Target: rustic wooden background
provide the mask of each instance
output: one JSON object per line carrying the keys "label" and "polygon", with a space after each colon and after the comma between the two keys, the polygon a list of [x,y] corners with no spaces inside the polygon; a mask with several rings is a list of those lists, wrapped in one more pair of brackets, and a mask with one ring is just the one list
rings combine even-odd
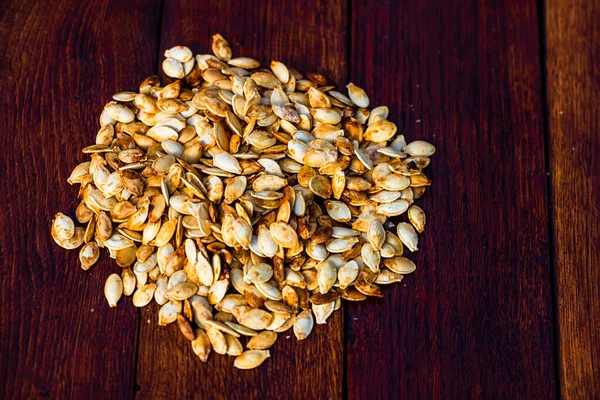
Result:
{"label": "rustic wooden background", "polygon": [[[260,1],[224,0],[37,1],[33,0],[3,0],[0,4],[0,204],[0,398],[95,398],[304,399],[545,398],[588,399],[600,397],[600,68],[600,0],[375,1],[363,0]],[[109,310],[101,292],[105,278],[118,268],[105,257],[87,273],[79,268],[76,252],[67,253],[53,244],[48,230],[55,211],[74,212],[77,191],[65,182],[71,170],[82,158],[79,150],[94,139],[100,109],[115,91],[134,89],[144,77],[155,73],[164,49],[180,43],[190,46],[195,53],[209,52],[210,36],[218,31],[230,41],[235,54],[282,61],[302,71],[323,71],[340,85],[350,80],[367,89],[373,105],[388,104],[394,121],[409,139],[426,139],[438,147],[429,173],[435,184],[420,202],[428,214],[428,227],[415,258],[419,268],[402,286],[387,289],[383,300],[347,305],[303,342],[281,336],[263,368],[244,372],[232,368],[232,359],[214,355],[206,365],[199,362],[175,326],[156,327],[156,308],[136,310],[128,299]]]}

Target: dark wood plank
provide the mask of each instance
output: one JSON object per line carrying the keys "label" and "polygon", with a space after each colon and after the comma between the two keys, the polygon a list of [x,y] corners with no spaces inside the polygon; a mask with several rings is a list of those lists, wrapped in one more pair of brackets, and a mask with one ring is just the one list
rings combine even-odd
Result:
{"label": "dark wood plank", "polygon": [[[139,397],[144,398],[221,398],[226,399],[247,398],[317,398],[326,399],[341,398],[343,389],[343,316],[341,312],[335,313],[325,326],[317,326],[309,338],[302,342],[297,342],[291,331],[281,334],[272,351],[272,356],[261,368],[249,371],[241,371],[233,368],[233,358],[212,354],[206,365],[200,362],[192,351],[189,343],[173,325],[162,329],[157,326],[157,307],[151,307],[148,311],[144,309],[140,337],[138,371]],[[163,18],[162,50],[178,44],[188,45],[195,53],[210,53],[211,36],[218,32],[228,39],[236,56],[248,56],[257,58],[266,66],[274,58],[303,72],[322,71],[340,84],[346,80],[346,2],[341,0],[331,1],[319,0],[311,3],[268,1],[216,1],[196,2],[178,1],[165,3]]]}
{"label": "dark wood plank", "polygon": [[562,1],[548,0],[545,4],[547,56],[548,123],[552,190],[551,197],[554,233],[557,292],[557,315],[559,330],[559,358],[561,395],[567,399],[588,399],[600,397],[600,294],[600,194],[597,183],[600,178],[600,145],[598,133],[600,129],[600,77],[598,73],[600,64],[600,49],[597,44],[600,39],[600,1]]}
{"label": "dark wood plank", "polygon": [[556,395],[553,348],[553,323],[544,163],[544,144],[536,1],[466,1],[450,4],[428,1],[380,2],[353,0],[351,78],[370,92],[373,105],[389,104],[392,116],[409,140],[424,139],[438,146],[428,173],[434,185],[420,202],[428,217],[428,228],[420,238],[420,251],[409,255],[419,267],[403,286],[385,291],[384,301],[347,306],[348,398],[552,398]]}
{"label": "dark wood plank", "polygon": [[77,189],[66,182],[72,168],[85,159],[80,149],[93,142],[98,128],[98,117],[103,106],[117,90],[135,89],[141,80],[155,69],[159,1],[95,2],[66,0],[50,2],[21,0],[4,2],[0,8],[0,76],[0,106],[3,118],[0,139],[0,190],[3,196],[0,217],[0,305],[0,399],[49,397],[67,399],[132,397],[134,386],[137,312],[127,299],[117,309],[109,309],[103,294],[103,282],[110,273],[119,268],[106,256],[87,273],[80,268],[77,251],[67,252],[55,245],[49,234],[50,221],[58,210],[73,215],[77,204]]}

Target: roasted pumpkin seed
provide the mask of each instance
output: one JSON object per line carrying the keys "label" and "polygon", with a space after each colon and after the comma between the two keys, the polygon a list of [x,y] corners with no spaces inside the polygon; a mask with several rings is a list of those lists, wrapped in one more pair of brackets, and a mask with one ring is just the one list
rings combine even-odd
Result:
{"label": "roasted pumpkin seed", "polygon": [[[108,277],[103,290],[110,307],[116,306],[122,295],[131,296],[135,307],[147,306],[153,299],[160,305],[158,320],[160,327],[175,322],[201,361],[207,362],[210,352],[235,356],[234,367],[248,370],[264,363],[279,334],[292,328],[298,340],[306,339],[315,324],[325,324],[342,300],[359,301],[383,295],[379,285],[399,282],[417,266],[402,254],[404,246],[414,253],[418,248],[418,234],[425,230],[426,215],[416,203],[432,181],[423,173],[436,149],[432,144],[419,140],[408,143],[389,118],[389,109],[382,105],[369,111],[370,99],[364,90],[350,82],[347,96],[336,90],[325,75],[311,71],[306,78],[280,61],[272,61],[266,69],[260,69],[260,62],[248,57],[233,57],[229,43],[219,34],[213,35],[210,54],[194,54],[187,46],[174,46],[164,51],[163,72],[174,81],[163,86],[158,76],[147,77],[136,91],[116,92],[102,110],[94,143],[82,150],[90,159],[77,165],[67,180],[69,184],[80,184],[81,201],[75,213],[77,222],[59,212],[51,222],[50,233],[55,243],[66,249],[78,249],[82,269],[89,269],[98,259],[103,247],[123,270]],[[244,352],[240,336],[251,337]],[[396,217],[406,213],[409,222],[398,222]]]}

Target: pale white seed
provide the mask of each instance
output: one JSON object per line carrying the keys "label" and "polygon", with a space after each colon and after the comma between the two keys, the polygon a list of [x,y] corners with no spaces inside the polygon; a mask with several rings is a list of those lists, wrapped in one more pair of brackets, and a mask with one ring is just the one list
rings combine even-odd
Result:
{"label": "pale white seed", "polygon": [[337,279],[337,272],[333,264],[329,261],[324,261],[320,266],[318,270],[317,276],[319,288],[320,293],[324,294],[328,292],[332,288],[335,283]]}
{"label": "pale white seed", "polygon": [[385,260],[383,264],[392,271],[399,274],[408,274],[414,272],[416,269],[416,265],[412,261],[407,258],[403,257],[396,257],[389,259]]}
{"label": "pale white seed", "polygon": [[193,55],[191,50],[185,46],[176,46],[166,50],[165,49],[164,56],[168,58],[172,58],[182,63],[185,63],[193,59]]}
{"label": "pale white seed", "polygon": [[368,267],[375,273],[379,272],[380,254],[378,250],[373,247],[371,243],[365,243],[361,250],[361,255],[363,260],[367,267]]}
{"label": "pale white seed", "polygon": [[185,77],[184,69],[183,64],[179,61],[173,58],[166,58],[162,63],[163,72],[168,76],[172,78],[180,79]]}
{"label": "pale white seed", "polygon": [[338,271],[338,280],[340,288],[344,289],[351,285],[354,282],[358,275],[359,267],[356,261],[352,260],[344,264]]}
{"label": "pale white seed", "polygon": [[406,146],[401,149],[404,152],[412,156],[423,156],[427,157],[432,156],[435,152],[435,147],[431,144],[427,142],[423,141],[413,141]]}
{"label": "pale white seed", "polygon": [[275,76],[284,84],[288,82],[290,77],[289,71],[288,70],[286,66],[282,63],[278,61],[272,61],[270,65],[270,67]]}
{"label": "pale white seed", "polygon": [[315,320],[317,324],[326,324],[327,319],[331,316],[334,311],[335,307],[335,303],[334,301],[324,304],[312,304],[312,310],[315,316]]}

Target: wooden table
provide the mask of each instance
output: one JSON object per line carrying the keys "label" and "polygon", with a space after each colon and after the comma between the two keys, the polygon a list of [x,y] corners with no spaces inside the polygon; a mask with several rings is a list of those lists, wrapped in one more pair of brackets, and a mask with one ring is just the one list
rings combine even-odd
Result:
{"label": "wooden table", "polygon": [[[6,0],[0,6],[0,103],[2,131],[0,138],[0,188],[3,198],[0,219],[0,398],[97,398],[302,399],[549,398],[600,398],[600,47],[599,0],[392,1],[348,0],[277,1],[207,0],[54,1]],[[55,211],[74,212],[77,191],[64,180],[83,157],[79,150],[94,139],[100,110],[115,91],[135,89],[143,77],[156,73],[165,48],[186,43],[196,53],[209,52],[210,36],[218,31],[231,42],[235,54],[257,57],[264,63],[276,58],[302,71],[321,71],[341,85],[351,80],[367,90],[373,105],[387,104],[398,127],[410,139],[426,139],[438,147],[429,174],[435,184],[420,202],[428,214],[428,228],[414,257],[419,268],[403,285],[386,289],[384,300],[346,305],[303,343],[282,335],[264,367],[249,372],[233,369],[232,359],[214,355],[206,365],[199,362],[175,326],[157,327],[157,307],[137,310],[125,299],[116,310],[108,308],[102,293],[103,282],[117,267],[106,257],[88,272],[80,270],[76,252],[67,253],[53,244],[48,230]]]}

